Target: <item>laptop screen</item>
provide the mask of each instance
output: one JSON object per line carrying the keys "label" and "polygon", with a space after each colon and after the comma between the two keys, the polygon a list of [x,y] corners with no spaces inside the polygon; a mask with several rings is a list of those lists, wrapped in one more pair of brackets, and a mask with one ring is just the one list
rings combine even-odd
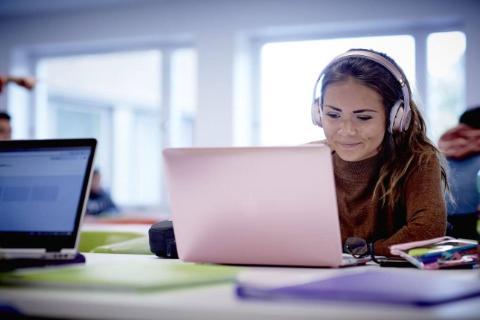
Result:
{"label": "laptop screen", "polygon": [[0,142],[0,246],[4,248],[14,247],[21,248],[55,247],[55,249],[73,247],[75,242],[82,213],[95,149],[95,139],[74,139],[70,140],[41,140]]}

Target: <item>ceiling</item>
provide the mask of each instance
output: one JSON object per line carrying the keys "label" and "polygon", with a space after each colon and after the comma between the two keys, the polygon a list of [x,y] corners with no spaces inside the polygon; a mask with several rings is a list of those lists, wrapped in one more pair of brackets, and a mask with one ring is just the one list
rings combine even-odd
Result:
{"label": "ceiling", "polygon": [[0,0],[0,19],[15,18],[25,16],[54,13],[70,12],[82,10],[88,10],[123,6],[141,3],[147,0]]}

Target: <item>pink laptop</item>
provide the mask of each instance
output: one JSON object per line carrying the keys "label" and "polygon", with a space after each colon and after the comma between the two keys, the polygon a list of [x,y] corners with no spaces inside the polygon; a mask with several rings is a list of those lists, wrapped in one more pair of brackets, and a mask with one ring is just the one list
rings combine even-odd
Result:
{"label": "pink laptop", "polygon": [[239,147],[217,148],[173,148],[164,150],[167,183],[178,252],[182,261],[233,264],[336,267],[346,264],[356,264],[357,260],[342,254],[342,249],[331,153],[326,145],[304,145],[288,147]]}

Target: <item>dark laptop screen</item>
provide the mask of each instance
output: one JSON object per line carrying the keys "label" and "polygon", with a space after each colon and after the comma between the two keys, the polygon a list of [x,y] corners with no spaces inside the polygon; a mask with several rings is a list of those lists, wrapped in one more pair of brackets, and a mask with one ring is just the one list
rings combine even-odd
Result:
{"label": "dark laptop screen", "polygon": [[[2,142],[0,150],[0,234],[3,238],[0,245],[5,246],[6,236],[16,244],[18,240],[51,239],[64,240],[75,236],[83,207],[95,148],[90,139],[81,140],[53,140],[22,142]],[[26,243],[20,247],[32,245],[31,241],[29,245]]]}

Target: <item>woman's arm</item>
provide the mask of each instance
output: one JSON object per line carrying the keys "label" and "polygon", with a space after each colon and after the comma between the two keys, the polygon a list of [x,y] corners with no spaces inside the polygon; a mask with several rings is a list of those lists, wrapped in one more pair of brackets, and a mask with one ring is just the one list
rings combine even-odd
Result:
{"label": "woman's arm", "polygon": [[441,178],[441,168],[437,157],[432,157],[412,173],[405,185],[404,196],[405,194],[406,224],[389,238],[379,240],[374,243],[375,254],[388,256],[390,255],[389,246],[394,244],[406,242],[422,240],[438,237],[445,235],[446,229],[446,210]]}

